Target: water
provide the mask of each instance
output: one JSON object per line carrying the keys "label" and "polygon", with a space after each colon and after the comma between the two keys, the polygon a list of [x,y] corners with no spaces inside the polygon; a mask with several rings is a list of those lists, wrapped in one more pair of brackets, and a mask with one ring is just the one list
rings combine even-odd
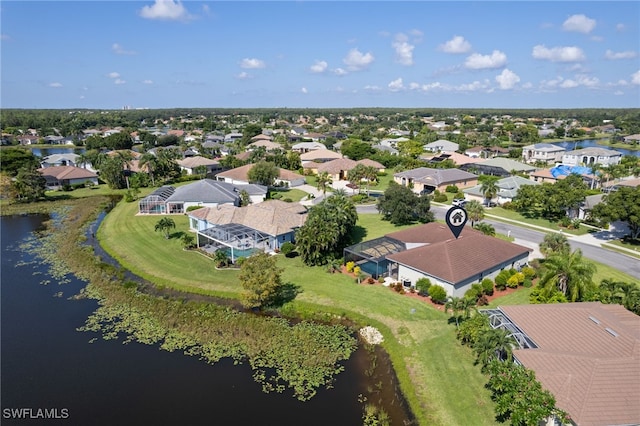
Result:
{"label": "water", "polygon": [[[612,147],[603,142],[605,140],[594,140],[592,139],[590,140],[573,141],[555,142],[551,143],[554,145],[560,146],[564,148],[569,151],[582,148],[595,147],[608,149],[617,151],[623,154],[623,155],[640,156],[640,150],[634,150]],[[541,143],[545,143],[543,140]]]}
{"label": "water", "polygon": [[[43,266],[33,262],[33,256],[19,250],[17,244],[42,225],[43,216],[0,217],[2,255],[0,288],[2,292],[1,303],[2,348],[1,371],[3,425],[21,424],[4,416],[6,408],[58,409],[59,415],[64,408],[68,414],[67,424],[88,425],[190,425],[213,424],[238,425],[361,425],[362,406],[358,401],[358,395],[363,394],[381,378],[368,379],[362,372],[369,366],[367,352],[360,348],[345,364],[345,371],[337,375],[333,390],[320,389],[310,401],[301,402],[292,397],[291,392],[265,394],[253,379],[251,369],[247,364],[235,366],[228,359],[211,366],[196,358],[160,350],[155,346],[132,343],[124,345],[118,340],[88,342],[97,335],[75,331],[97,307],[95,300],[67,300],[85,285],[73,277],[65,284],[43,282],[51,279]],[[395,424],[402,424],[408,417],[394,384],[390,382],[381,398],[385,401],[396,400],[395,406],[385,407]],[[378,358],[378,372],[388,373],[390,367],[386,358]],[[392,376],[386,373],[385,383]]]}
{"label": "water", "polygon": [[42,158],[46,157],[50,155],[59,154],[70,154],[68,153],[82,154],[86,151],[85,148],[78,148],[58,147],[53,148],[32,148],[31,150],[34,155]]}

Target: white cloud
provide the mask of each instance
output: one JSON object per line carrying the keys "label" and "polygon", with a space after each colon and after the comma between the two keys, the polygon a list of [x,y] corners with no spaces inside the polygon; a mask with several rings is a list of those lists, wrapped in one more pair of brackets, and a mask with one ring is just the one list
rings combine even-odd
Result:
{"label": "white cloud", "polygon": [[306,87],[302,87],[301,90],[301,91],[303,94],[307,94],[308,92],[307,88]]}
{"label": "white cloud", "polygon": [[533,87],[533,84],[531,82],[527,82],[527,83],[522,84],[522,88],[525,89],[529,89]]}
{"label": "white cloud", "polygon": [[374,56],[370,53],[363,54],[356,48],[349,50],[347,56],[343,60],[349,71],[358,71],[366,69],[374,60]]}
{"label": "white cloud", "polygon": [[309,68],[312,73],[321,73],[325,72],[328,66],[328,64],[326,61],[322,61],[316,60],[314,64]]}
{"label": "white cloud", "polygon": [[119,85],[121,85],[126,83],[126,81],[119,78],[118,78],[114,80],[114,84]]}
{"label": "white cloud", "polygon": [[403,65],[409,66],[413,65],[413,51],[415,46],[409,43],[407,37],[403,34],[398,34],[392,44],[393,49],[394,48],[396,56],[396,61]]}
{"label": "white cloud", "polygon": [[532,54],[533,58],[538,59],[549,60],[553,62],[571,62],[582,61],[586,58],[583,52],[579,47],[572,46],[547,48],[545,45],[536,45],[533,49]]}
{"label": "white cloud", "polygon": [[616,25],[616,30],[620,32],[624,31],[626,30],[626,26],[622,23],[620,23]]}
{"label": "white cloud", "polygon": [[402,78],[398,78],[398,79],[391,81],[388,85],[389,90],[394,91],[399,91],[404,89],[403,80]]}
{"label": "white cloud", "polygon": [[579,86],[579,83],[576,81],[570,79],[566,79],[559,84],[559,87],[564,88],[573,88]]}
{"label": "white cloud", "polygon": [[144,84],[149,84],[147,85],[153,84],[153,81],[148,79],[144,80],[141,82]]}
{"label": "white cloud", "polygon": [[236,78],[242,80],[244,80],[252,78],[252,76],[248,73],[243,71],[236,75]]}
{"label": "white cloud", "polygon": [[640,70],[638,70],[638,71],[632,74],[631,75],[631,83],[636,85],[640,85]]}
{"label": "white cloud", "polygon": [[382,89],[379,86],[375,85],[367,85],[362,89],[369,91],[379,91]]}
{"label": "white cloud", "polygon": [[339,76],[342,76],[348,74],[348,73],[349,72],[342,68],[337,68],[331,71],[333,72],[333,73]]}
{"label": "white cloud", "polygon": [[501,74],[500,74],[494,78],[499,85],[500,89],[505,90],[511,89],[520,81],[520,77],[509,69],[504,69]]}
{"label": "white cloud", "polygon": [[146,19],[169,20],[182,21],[186,21],[192,18],[184,6],[181,1],[167,0],[156,0],[152,6],[145,6],[139,11],[140,16]]}
{"label": "white cloud", "polygon": [[421,42],[424,35],[422,31],[417,29],[414,29],[409,31],[409,32],[414,38],[413,42],[417,43]]}
{"label": "white cloud", "polygon": [[53,82],[49,84],[49,87],[56,88],[60,88],[64,86],[61,83],[57,82]]}
{"label": "white cloud", "polygon": [[467,41],[461,36],[456,35],[450,40],[439,46],[439,49],[447,53],[451,53],[455,54],[466,53],[471,50],[471,44]]}
{"label": "white cloud", "polygon": [[605,58],[608,59],[612,60],[625,59],[631,59],[636,57],[638,52],[634,51],[630,51],[614,52],[611,50],[607,50],[605,54]]}
{"label": "white cloud", "polygon": [[124,47],[117,43],[112,44],[112,51],[117,54],[122,55],[135,55],[138,53],[132,50],[128,50],[124,49]]}
{"label": "white cloud", "polygon": [[202,7],[202,11],[205,15],[209,16],[211,14],[210,7],[206,4],[205,3]]}
{"label": "white cloud", "polygon": [[483,55],[475,53],[466,58],[465,67],[469,69],[491,69],[500,68],[507,64],[507,59],[506,55],[502,51],[494,50],[491,55]]}
{"label": "white cloud", "polygon": [[563,24],[563,29],[566,31],[578,32],[586,34],[590,33],[594,29],[596,25],[596,21],[582,14],[570,16]]}
{"label": "white cloud", "polygon": [[254,58],[243,58],[240,64],[240,67],[246,69],[258,69],[265,68],[266,64],[262,60]]}
{"label": "white cloud", "polygon": [[617,91],[615,91],[614,94],[615,95],[617,96],[624,95],[624,92],[619,90]]}
{"label": "white cloud", "polygon": [[112,72],[106,75],[108,76],[108,77],[112,79],[116,79],[120,77],[120,74],[117,72]]}
{"label": "white cloud", "polygon": [[490,87],[488,79],[483,82],[477,81],[470,83],[461,84],[461,85],[455,87],[455,91],[462,91],[466,92],[471,91],[473,92],[478,91],[486,91],[491,92],[492,90]]}
{"label": "white cloud", "polygon": [[7,41],[11,39],[11,37],[9,35],[5,34],[0,34],[0,40],[5,41]]}
{"label": "white cloud", "polygon": [[586,75],[577,75],[572,79],[565,79],[559,75],[556,79],[541,82],[542,89],[554,89],[559,88],[568,89],[577,87],[581,86],[586,87],[597,87],[600,83],[599,79],[595,77],[590,77]]}

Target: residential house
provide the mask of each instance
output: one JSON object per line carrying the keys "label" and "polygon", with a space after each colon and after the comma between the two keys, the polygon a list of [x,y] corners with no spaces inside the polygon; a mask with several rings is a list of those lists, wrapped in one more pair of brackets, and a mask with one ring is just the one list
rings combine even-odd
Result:
{"label": "residential house", "polygon": [[79,184],[89,185],[98,185],[98,178],[97,174],[89,170],[82,168],[69,165],[64,166],[51,166],[38,169],[39,172],[45,177],[47,190],[56,190],[61,189],[67,185],[71,186]]}
{"label": "residential house", "polygon": [[472,284],[480,282],[485,278],[494,278],[502,269],[519,268],[527,263],[531,249],[483,234],[468,226],[463,229],[459,237],[455,238],[447,226],[436,221],[388,234],[383,237],[346,248],[344,252],[345,260],[355,262],[363,271],[376,277],[381,276],[390,277],[408,287],[415,287],[418,279],[427,278],[434,284],[442,286],[449,296],[462,297]]}
{"label": "residential house", "polygon": [[[255,164],[249,164],[229,170],[218,173],[216,177],[218,180],[235,184],[247,184],[251,181],[248,176],[249,172],[254,165]],[[289,170],[281,168],[278,168],[279,175],[275,180],[274,185],[276,186],[295,187],[303,185],[306,183],[304,176]]]}
{"label": "residential house", "polygon": [[210,159],[200,156],[195,156],[191,157],[188,157],[181,160],[177,160],[177,164],[180,166],[181,170],[186,171],[187,175],[197,174],[195,169],[201,168],[205,168],[205,174],[214,174],[223,170],[223,168],[218,161]]}
{"label": "residential house", "polygon": [[384,172],[385,168],[383,165],[375,161],[368,159],[364,159],[356,161],[346,158],[340,158],[334,160],[322,163],[308,163],[303,165],[303,168],[315,174],[328,173],[332,180],[335,182],[343,180],[347,180],[348,172],[360,164],[373,167],[379,172]]}
{"label": "residential house", "polygon": [[320,163],[340,159],[343,157],[341,153],[326,149],[315,150],[306,152],[300,155],[300,159],[303,166],[305,165],[305,163],[311,162]]}
{"label": "residential house", "polygon": [[475,163],[462,165],[460,169],[482,174],[498,176],[509,176],[513,174],[529,174],[538,169],[534,166],[526,164],[508,158],[497,157],[491,158]]}
{"label": "residential house", "polygon": [[427,144],[426,143],[423,147],[425,151],[438,153],[443,152],[454,152],[459,150],[459,144],[446,140],[441,139]]}
{"label": "residential house", "polygon": [[563,154],[567,151],[562,147],[547,143],[541,143],[525,146],[523,149],[522,157],[524,161],[528,163],[541,162],[549,164],[554,164],[561,161]]}
{"label": "residential house", "polygon": [[234,132],[233,132],[226,134],[224,137],[224,142],[227,143],[234,142],[241,139],[243,135],[241,134],[243,133]]}
{"label": "residential house", "polygon": [[460,166],[466,164],[476,163],[484,160],[480,158],[474,158],[455,152],[444,152],[437,155],[430,157],[424,156],[420,156],[420,159],[424,160],[430,163],[437,164],[443,161],[447,160],[451,160],[455,165]]}
{"label": "residential house", "polygon": [[245,257],[259,251],[273,252],[278,249],[286,242],[295,242],[295,231],[303,225],[307,217],[307,209],[299,203],[289,203],[278,200],[267,200],[262,203],[241,207],[230,205],[224,205],[217,208],[206,208],[194,210],[188,213],[190,229],[197,233],[197,244],[205,250],[211,252],[221,249],[225,250],[234,262],[237,257]]}
{"label": "residential house", "polygon": [[618,151],[595,147],[590,147],[566,152],[562,155],[562,164],[570,166],[593,166],[598,164],[603,165],[615,165],[620,163],[623,154]]}
{"label": "residential house", "polygon": [[292,145],[291,150],[295,152],[301,153],[306,153],[311,151],[320,150],[326,150],[327,146],[319,142],[301,142],[296,144]]}
{"label": "residential house", "polygon": [[598,204],[601,203],[605,194],[597,194],[593,195],[585,196],[585,200],[581,204],[578,210],[577,214],[577,218],[583,220],[589,219],[590,213],[593,208]]}
{"label": "residential house", "polygon": [[436,190],[444,192],[449,185],[455,185],[461,188],[466,188],[478,184],[477,175],[458,169],[439,169],[422,167],[394,174],[394,181],[399,184],[411,188],[414,193],[421,194],[429,194]]}
{"label": "residential house", "polygon": [[163,186],[139,201],[139,214],[182,214],[188,211],[189,207],[195,206],[210,207],[216,207],[228,204],[234,206],[239,206],[241,202],[241,192],[246,191],[250,198],[250,202],[256,204],[265,200],[267,193],[267,188],[261,185],[240,185],[209,179],[202,179],[186,185],[175,188],[171,186]]}
{"label": "residential house", "polygon": [[54,154],[44,157],[41,161],[41,167],[44,168],[56,166],[81,166],[78,163],[79,154],[71,153],[66,153],[64,154]]}
{"label": "residential house", "polygon": [[623,137],[623,142],[631,144],[635,144],[640,143],[640,134],[632,134],[634,135],[630,135]]}
{"label": "residential house", "polygon": [[378,145],[373,145],[372,148],[377,151],[386,152],[390,153],[392,155],[398,155],[399,151],[393,147],[380,144],[376,144]]}
{"label": "residential house", "polygon": [[[507,202],[512,202],[516,196],[519,188],[524,185],[539,185],[538,182],[518,176],[510,176],[497,181],[496,184],[499,189],[496,195],[497,199],[493,199],[499,206]],[[477,185],[473,187],[465,189],[462,191],[465,195],[465,199],[478,201],[484,204],[486,200],[485,196],[482,192],[482,185]]]}
{"label": "residential house", "polygon": [[480,146],[476,146],[465,150],[465,155],[466,155],[472,158],[482,158],[483,156],[484,148]]}
{"label": "residential house", "polygon": [[266,151],[272,151],[280,149],[282,149],[281,145],[268,139],[258,139],[247,146],[247,151],[252,151],[256,149],[261,147],[265,148]]}
{"label": "residential house", "polygon": [[507,330],[517,343],[513,351],[514,362],[532,370],[544,389],[548,390],[554,396],[557,407],[567,413],[572,425],[589,426],[640,425],[640,332],[640,318],[620,305],[595,302],[579,302],[581,303],[533,304],[500,307],[480,311],[489,317],[491,328]]}

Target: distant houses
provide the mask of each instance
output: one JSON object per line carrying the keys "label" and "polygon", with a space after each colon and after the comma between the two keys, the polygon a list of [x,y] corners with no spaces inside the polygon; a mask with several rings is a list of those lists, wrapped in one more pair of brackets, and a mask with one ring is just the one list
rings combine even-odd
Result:
{"label": "distant houses", "polygon": [[[250,183],[249,172],[255,164],[248,164],[246,165],[229,170],[221,172],[216,175],[217,180],[235,184],[246,184]],[[276,186],[295,187],[300,186],[305,184],[305,177],[299,174],[289,170],[281,168],[278,168],[278,176],[275,180],[274,185]]]}
{"label": "distant houses", "polygon": [[523,147],[522,157],[524,161],[528,163],[541,162],[548,164],[554,164],[561,161],[563,154],[567,151],[562,147],[547,143],[541,143]]}
{"label": "distant houses", "polygon": [[472,173],[457,169],[437,169],[422,167],[394,174],[394,181],[399,184],[411,188],[414,193],[421,194],[429,194],[437,190],[444,192],[447,186],[451,185],[455,185],[460,188],[464,188],[476,185],[478,182],[478,176]]}
{"label": "distant houses", "polygon": [[604,165],[615,165],[620,163],[623,154],[618,151],[595,147],[581,149],[565,152],[562,157],[562,164],[570,166],[577,166],[581,165],[586,166],[592,166],[597,164]]}
{"label": "distant houses", "polygon": [[46,188],[50,190],[55,190],[62,189],[66,186],[83,185],[98,185],[98,178],[97,174],[89,170],[83,168],[67,165],[65,166],[51,166],[38,169],[39,172],[43,175],[46,180]]}

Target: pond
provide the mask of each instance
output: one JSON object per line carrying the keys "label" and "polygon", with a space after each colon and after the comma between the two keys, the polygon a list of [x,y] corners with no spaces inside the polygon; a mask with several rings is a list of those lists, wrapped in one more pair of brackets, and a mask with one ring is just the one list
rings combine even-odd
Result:
{"label": "pond", "polygon": [[623,155],[640,156],[640,150],[633,150],[614,147],[616,148],[611,147],[602,140],[591,139],[587,140],[556,142],[551,143],[554,145],[564,147],[568,151],[578,149],[591,147],[595,147],[613,150],[617,151],[623,154]]}
{"label": "pond", "polygon": [[174,425],[178,424],[289,425],[361,425],[363,405],[359,395],[368,395],[371,401],[374,383],[384,382],[383,391],[374,395],[382,401],[394,424],[401,424],[410,418],[396,385],[388,360],[378,351],[378,368],[373,377],[367,377],[364,372],[370,365],[370,354],[361,347],[344,364],[346,370],[337,375],[333,389],[319,389],[318,394],[305,403],[295,399],[290,392],[264,394],[260,385],[254,381],[249,364],[234,365],[230,359],[211,365],[189,356],[159,350],[158,346],[133,343],[123,345],[120,340],[105,341],[92,333],[75,331],[98,306],[96,301],[88,299],[70,299],[86,284],[70,275],[65,283],[59,283],[48,274],[48,270],[31,254],[21,249],[20,244],[42,225],[45,216],[11,216],[0,218],[2,254],[1,263],[1,347],[2,425],[21,423],[6,416],[6,409],[23,408],[57,410],[58,415],[66,412],[72,424],[101,425]]}

